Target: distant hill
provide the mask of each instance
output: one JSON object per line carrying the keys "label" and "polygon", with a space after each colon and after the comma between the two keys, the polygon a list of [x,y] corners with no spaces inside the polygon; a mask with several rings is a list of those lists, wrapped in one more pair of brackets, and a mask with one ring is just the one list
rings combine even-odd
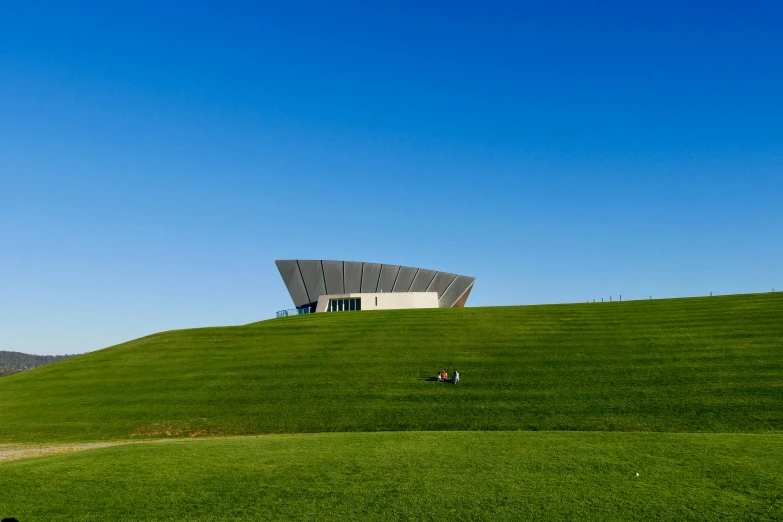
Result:
{"label": "distant hill", "polygon": [[45,365],[72,357],[74,355],[32,355],[19,352],[5,351],[0,351],[0,376],[1,376]]}

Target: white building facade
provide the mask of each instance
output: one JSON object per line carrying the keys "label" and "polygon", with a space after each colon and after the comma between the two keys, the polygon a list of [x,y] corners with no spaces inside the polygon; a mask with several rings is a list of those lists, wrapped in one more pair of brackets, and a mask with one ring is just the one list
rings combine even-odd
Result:
{"label": "white building facade", "polygon": [[367,293],[329,294],[320,296],[316,306],[315,312],[321,312],[375,310],[381,310],[415,308],[439,308],[437,292],[406,292],[404,293]]}

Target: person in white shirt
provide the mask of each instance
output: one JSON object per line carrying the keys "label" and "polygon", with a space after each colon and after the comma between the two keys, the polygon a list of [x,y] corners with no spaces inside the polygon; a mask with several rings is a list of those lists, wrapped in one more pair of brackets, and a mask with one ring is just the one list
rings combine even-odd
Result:
{"label": "person in white shirt", "polygon": [[456,368],[453,370],[452,379],[453,383],[456,384],[459,382],[459,374]]}

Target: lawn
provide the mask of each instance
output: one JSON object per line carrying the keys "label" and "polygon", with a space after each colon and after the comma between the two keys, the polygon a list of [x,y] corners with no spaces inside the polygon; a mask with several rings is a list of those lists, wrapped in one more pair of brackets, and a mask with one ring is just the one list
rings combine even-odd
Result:
{"label": "lawn", "polygon": [[[249,325],[165,332],[0,379],[0,442],[77,441],[179,436],[430,430],[545,430],[773,433],[783,431],[783,297],[780,293],[613,303],[321,314],[269,320]],[[428,381],[442,367],[460,369],[463,381],[457,386]]]}
{"label": "lawn", "polygon": [[620,520],[738,520],[783,518],[783,435],[556,432],[401,432],[393,433],[343,433],[245,438],[180,439],[142,443],[0,464],[0,516],[16,516],[20,521],[43,520],[331,520],[367,519],[384,520],[574,520],[589,519]]}
{"label": "lawn", "polygon": [[[58,442],[123,441],[122,445],[0,463],[0,516],[29,520],[90,520],[437,519],[476,520],[783,519],[783,297],[779,294],[750,295],[612,303],[325,314],[269,320],[249,325],[165,332],[0,379],[0,441],[35,450]],[[432,382],[437,370],[459,368],[463,380],[457,385]]]}

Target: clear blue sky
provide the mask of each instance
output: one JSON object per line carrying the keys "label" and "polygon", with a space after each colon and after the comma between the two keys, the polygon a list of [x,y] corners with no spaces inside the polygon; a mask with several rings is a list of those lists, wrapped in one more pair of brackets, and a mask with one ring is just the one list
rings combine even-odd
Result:
{"label": "clear blue sky", "polygon": [[469,306],[587,301],[621,295],[627,299],[783,290],[783,2],[732,2],[474,3],[454,2],[257,3],[53,2],[5,2],[0,22],[0,349],[42,354],[90,351],[161,330],[258,321],[292,305],[272,260],[284,258],[346,259],[404,264],[477,276]]}

